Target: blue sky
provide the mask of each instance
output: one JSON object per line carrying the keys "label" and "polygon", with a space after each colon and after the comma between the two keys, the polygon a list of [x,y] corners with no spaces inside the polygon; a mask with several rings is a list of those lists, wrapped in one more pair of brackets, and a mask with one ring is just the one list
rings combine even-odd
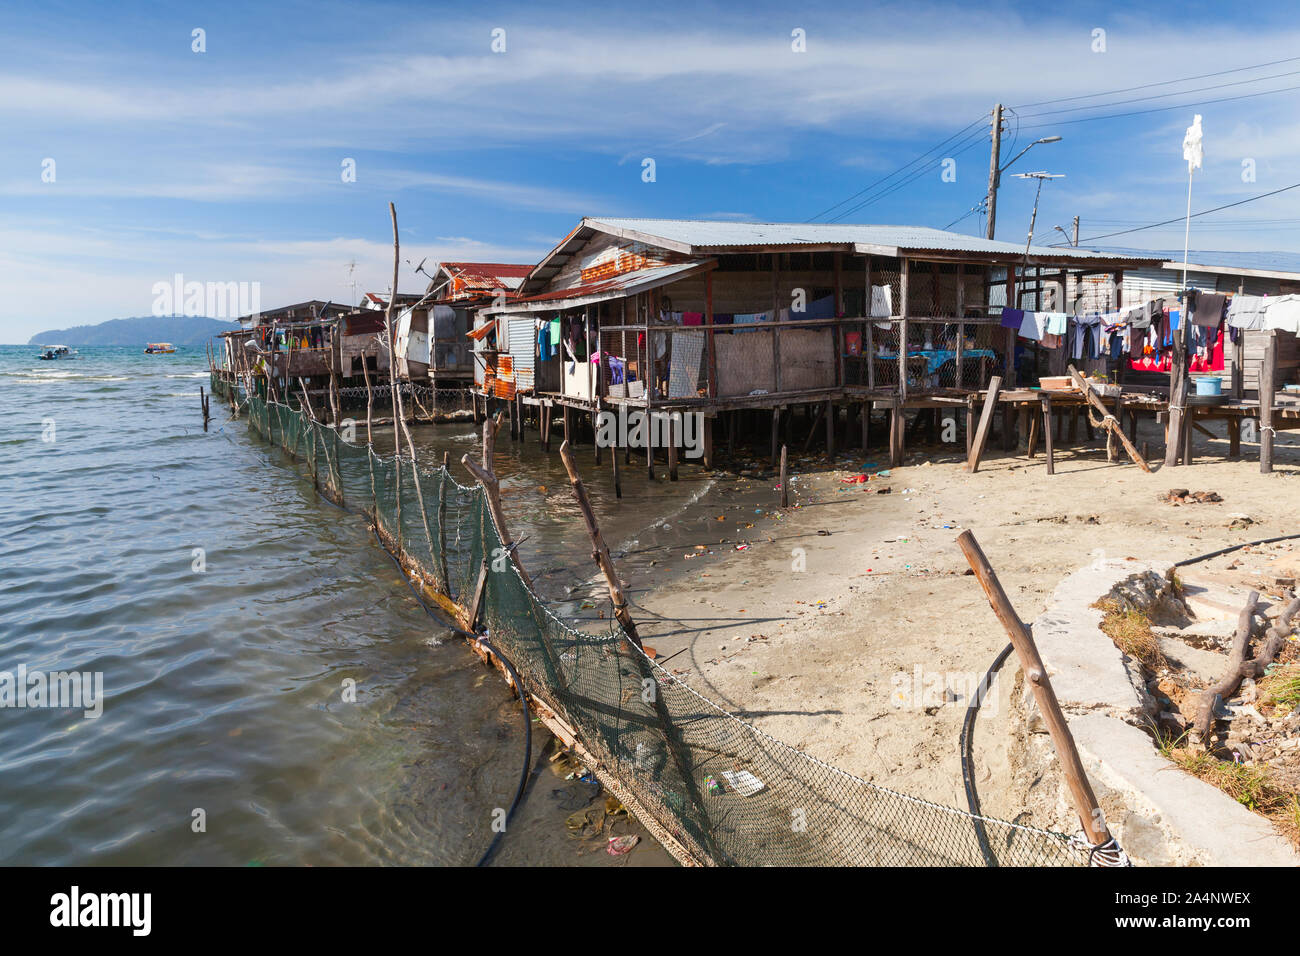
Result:
{"label": "blue sky", "polygon": [[[1181,215],[1187,197],[1181,138],[1195,111],[1204,114],[1206,167],[1196,174],[1194,211],[1300,182],[1300,90],[1250,95],[1300,85],[1300,60],[1238,70],[1300,55],[1300,31],[1284,5],[1151,4],[1142,10],[1084,3],[1044,14],[1042,4],[983,6],[926,2],[715,5],[674,2],[616,5],[267,3],[250,4],[8,3],[0,11],[0,342],[20,342],[43,329],[150,312],[154,284],[180,272],[190,281],[260,282],[263,307],[314,298],[349,301],[348,263],[360,289],[386,289],[392,272],[388,201],[397,203],[404,259],[534,261],[586,214],[805,221],[966,128],[921,164],[859,198],[874,199],[843,221],[947,226],[982,199],[989,169],[986,116],[996,101],[1013,106],[1007,135],[1016,151],[1038,136],[1061,135],[1063,142],[1036,147],[1013,168],[1066,174],[1044,188],[1036,239],[1079,214],[1084,238]],[[1193,249],[1300,249],[1300,189],[1193,222]],[[998,238],[1024,240],[1033,196],[1032,183],[1006,176],[999,198]],[[1179,248],[1182,224],[1106,240],[1133,247]],[[424,281],[403,264],[402,290],[419,289]],[[1143,89],[1040,106],[1030,104],[1130,88]],[[1172,109],[1100,121],[1090,116],[1167,107]],[[982,219],[970,214],[953,228],[978,233]],[[356,182],[342,182],[341,163],[356,160]],[[656,182],[641,181],[646,156],[656,163]],[[205,30],[206,52],[192,52],[195,28]],[[956,181],[943,181],[944,158],[955,159]],[[806,52],[791,50],[794,30],[805,31]],[[1166,81],[1222,71],[1238,71],[1181,84]],[[505,52],[490,49],[497,29],[505,31]],[[54,159],[54,182],[41,181],[46,159]],[[1245,159],[1253,160],[1255,182],[1242,182]]]}

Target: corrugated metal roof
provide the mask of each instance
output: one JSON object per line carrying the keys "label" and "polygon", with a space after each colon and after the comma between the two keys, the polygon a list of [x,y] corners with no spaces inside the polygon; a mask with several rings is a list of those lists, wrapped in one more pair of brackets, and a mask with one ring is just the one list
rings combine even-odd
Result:
{"label": "corrugated metal roof", "polygon": [[662,285],[695,271],[705,271],[716,266],[716,260],[698,260],[689,262],[656,266],[625,273],[606,279],[558,290],[517,298],[500,309],[483,309],[483,314],[526,311],[542,311],[572,307],[620,297]]}
{"label": "corrugated metal roof", "polygon": [[[1300,279],[1300,253],[1280,251],[1221,251],[1191,250],[1188,255],[1189,268],[1194,270],[1231,272],[1238,270],[1293,274]],[[1145,250],[1122,247],[1091,247],[1109,253],[1121,253],[1131,255],[1142,255],[1181,265],[1183,258],[1183,250]]]}
{"label": "corrugated metal roof", "polygon": [[[935,251],[973,253],[1014,258],[1024,256],[1024,244],[993,240],[932,228],[915,226],[845,224],[767,223],[728,221],[588,217],[583,224],[617,235],[630,234],[652,240],[658,238],[680,247],[690,247],[689,252],[706,254],[720,248],[788,246],[863,245],[902,251]],[[1127,255],[1083,249],[1032,246],[1029,251],[1030,258],[1123,260],[1132,259],[1149,261],[1156,257]]]}

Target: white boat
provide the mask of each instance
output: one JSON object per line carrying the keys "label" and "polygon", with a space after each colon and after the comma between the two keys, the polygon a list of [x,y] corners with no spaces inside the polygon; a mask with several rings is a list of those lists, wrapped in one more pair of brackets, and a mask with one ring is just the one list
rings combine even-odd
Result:
{"label": "white boat", "polygon": [[36,357],[41,360],[47,360],[74,359],[78,357],[78,353],[65,345],[51,345],[47,346],[43,346],[44,351]]}

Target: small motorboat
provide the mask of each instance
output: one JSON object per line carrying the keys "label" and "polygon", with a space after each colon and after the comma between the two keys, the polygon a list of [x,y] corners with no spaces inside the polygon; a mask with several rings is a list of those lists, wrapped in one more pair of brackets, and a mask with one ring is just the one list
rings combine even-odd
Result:
{"label": "small motorboat", "polygon": [[147,354],[170,354],[175,353],[176,349],[171,343],[148,343],[144,351]]}
{"label": "small motorboat", "polygon": [[51,346],[45,346],[43,352],[36,357],[41,360],[47,360],[72,359],[77,357],[77,353],[65,345],[55,345]]}

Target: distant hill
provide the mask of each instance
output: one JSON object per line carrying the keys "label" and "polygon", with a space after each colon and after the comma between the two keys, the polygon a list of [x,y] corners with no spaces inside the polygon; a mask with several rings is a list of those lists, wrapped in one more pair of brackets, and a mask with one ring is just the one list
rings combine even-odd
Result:
{"label": "distant hill", "polygon": [[28,345],[64,344],[72,347],[93,346],[142,346],[149,342],[169,342],[176,346],[202,348],[205,341],[220,333],[237,328],[239,323],[203,317],[183,316],[140,316],[114,319],[97,324],[41,332],[30,339]]}

